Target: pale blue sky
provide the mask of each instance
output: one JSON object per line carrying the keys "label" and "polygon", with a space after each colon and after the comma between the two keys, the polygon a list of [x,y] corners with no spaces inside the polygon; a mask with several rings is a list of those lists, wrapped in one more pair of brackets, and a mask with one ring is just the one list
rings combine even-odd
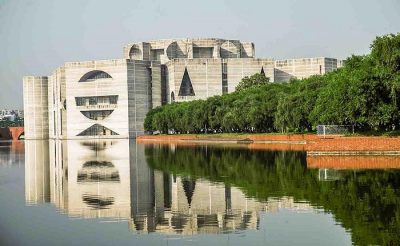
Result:
{"label": "pale blue sky", "polygon": [[0,108],[22,108],[22,76],[27,75],[47,75],[64,62],[99,59],[122,58],[122,47],[129,42],[163,38],[192,37],[215,37],[236,39],[255,42],[256,57],[272,57],[276,59],[286,58],[322,56],[344,58],[352,54],[363,54],[369,52],[369,45],[376,35],[400,32],[400,0],[337,0],[333,1],[311,0],[258,0],[224,1],[212,0],[190,1],[166,0],[162,1],[140,0],[114,0],[110,1],[94,0],[0,0]]}

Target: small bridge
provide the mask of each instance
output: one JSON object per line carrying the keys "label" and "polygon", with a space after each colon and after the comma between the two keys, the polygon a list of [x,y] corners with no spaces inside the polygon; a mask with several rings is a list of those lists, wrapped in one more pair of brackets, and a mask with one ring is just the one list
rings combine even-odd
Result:
{"label": "small bridge", "polygon": [[20,139],[23,134],[24,136],[24,127],[3,127],[5,128],[0,128],[0,140],[14,140],[12,141],[18,140]]}

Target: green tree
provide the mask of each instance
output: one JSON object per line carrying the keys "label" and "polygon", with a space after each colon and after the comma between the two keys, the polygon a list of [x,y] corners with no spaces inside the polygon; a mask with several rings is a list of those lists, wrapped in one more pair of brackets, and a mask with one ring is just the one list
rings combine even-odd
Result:
{"label": "green tree", "polygon": [[265,74],[258,73],[248,77],[247,76],[242,79],[236,87],[235,90],[238,91],[245,90],[245,89],[257,86],[264,85],[268,83],[269,83],[269,78],[264,75]]}

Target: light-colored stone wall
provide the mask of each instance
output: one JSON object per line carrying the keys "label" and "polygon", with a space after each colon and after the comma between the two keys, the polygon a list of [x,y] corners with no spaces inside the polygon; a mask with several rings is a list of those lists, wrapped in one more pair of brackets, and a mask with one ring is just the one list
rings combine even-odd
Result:
{"label": "light-colored stone wall", "polygon": [[[221,59],[201,59],[175,59],[167,64],[169,75],[169,87],[166,92],[169,96],[169,103],[171,100],[171,93],[173,92],[175,96],[175,101],[187,101],[199,99],[205,99],[211,96],[222,94],[222,76]],[[185,69],[187,69],[193,88],[195,96],[179,96],[179,92]]]}
{"label": "light-colored stone wall", "polygon": [[49,116],[49,138],[61,139],[67,137],[67,124],[66,101],[66,89],[65,70],[64,66],[57,68],[49,78],[48,98]]}
{"label": "light-colored stone wall", "polygon": [[338,59],[319,57],[317,58],[303,58],[295,59],[279,60],[275,61],[275,81],[279,82],[284,81],[288,81],[292,78],[302,79],[309,77],[313,75],[321,75],[334,70],[338,69]]}
{"label": "light-colored stone wall", "polygon": [[149,41],[145,43],[142,42],[129,44],[124,47],[123,52],[125,59],[160,60],[162,65],[171,60],[185,58],[189,59],[198,58],[247,58],[254,57],[255,53],[254,43],[248,42],[241,43],[239,40],[233,40],[213,38],[193,38],[187,39],[164,39]]}
{"label": "light-colored stone wall", "polygon": [[[70,62],[59,68],[50,76],[48,93],[50,113],[48,122],[50,138],[61,139],[88,138],[96,137],[105,138],[121,138],[136,137],[144,132],[143,124],[146,113],[153,107],[161,106],[161,74],[160,63],[140,60],[124,60],[110,60],[78,62]],[[76,97],[98,97],[101,96],[118,96],[117,105],[85,106],[77,106]],[[107,128],[119,135],[103,136],[76,136],[93,125],[98,124]],[[97,110],[114,110],[109,116],[101,120],[92,120],[83,115],[80,111],[95,111]],[[79,82],[84,75],[95,70],[107,72],[112,78],[106,78],[85,82]]]}
{"label": "light-colored stone wall", "polygon": [[[78,137],[77,135],[95,124],[103,126],[117,133],[119,135],[105,136],[94,136],[104,138],[129,138],[128,106],[127,73],[127,64],[126,60],[105,60],[103,61],[71,62],[65,64],[66,87],[67,103],[67,108],[68,120],[67,126],[69,139],[76,138],[90,138],[93,136],[86,136]],[[82,106],[78,107],[75,98],[80,97],[105,96],[118,95],[117,105],[104,106],[100,107],[96,106]],[[84,116],[80,111],[103,110],[114,110],[109,116],[102,120],[92,120]],[[99,79],[94,81],[84,82],[78,82],[85,74],[95,70],[99,70],[107,73],[113,78]]]}
{"label": "light-colored stone wall", "polygon": [[262,68],[263,68],[266,77],[268,77],[272,83],[274,80],[274,63],[273,59],[263,59],[243,58],[238,59],[226,59],[227,66],[228,82],[228,93],[234,92],[235,88],[244,77],[253,75],[257,73],[260,73]]}
{"label": "light-colored stone wall", "polygon": [[29,76],[25,76],[23,79],[24,110],[24,123],[25,139],[48,139],[49,135],[49,129],[48,106],[48,77],[45,76],[41,77]]}
{"label": "light-colored stone wall", "polygon": [[[250,76],[256,73],[260,73],[263,67],[266,76],[270,78],[270,82],[274,80],[274,61],[271,59],[236,58],[224,59],[206,59],[175,59],[167,63],[169,74],[169,88],[167,88],[168,102],[171,102],[171,93],[174,92],[175,97],[175,101],[188,101],[200,99],[205,99],[212,96],[223,94],[222,87],[222,64],[224,61],[227,65],[228,87],[228,92],[233,92],[240,81],[246,76]],[[194,90],[195,96],[179,96],[179,92],[185,68],[187,69]]]}

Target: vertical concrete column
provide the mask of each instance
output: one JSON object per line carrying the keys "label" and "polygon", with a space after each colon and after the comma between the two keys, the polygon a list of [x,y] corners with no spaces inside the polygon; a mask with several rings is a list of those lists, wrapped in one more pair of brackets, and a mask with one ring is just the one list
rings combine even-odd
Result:
{"label": "vertical concrete column", "polygon": [[187,58],[189,59],[193,59],[193,43],[188,43],[187,46]]}
{"label": "vertical concrete column", "polygon": [[151,91],[149,94],[152,100],[152,108],[154,108],[162,105],[162,98],[161,93],[162,95],[161,88],[161,67],[160,63],[156,62],[152,61],[154,62],[151,62]]}
{"label": "vertical concrete column", "polygon": [[221,58],[221,46],[219,45],[214,45],[213,52],[213,58]]}
{"label": "vertical concrete column", "polygon": [[49,139],[48,98],[48,77],[44,76],[39,77],[29,76],[23,78],[24,107],[24,115],[25,139]]}

